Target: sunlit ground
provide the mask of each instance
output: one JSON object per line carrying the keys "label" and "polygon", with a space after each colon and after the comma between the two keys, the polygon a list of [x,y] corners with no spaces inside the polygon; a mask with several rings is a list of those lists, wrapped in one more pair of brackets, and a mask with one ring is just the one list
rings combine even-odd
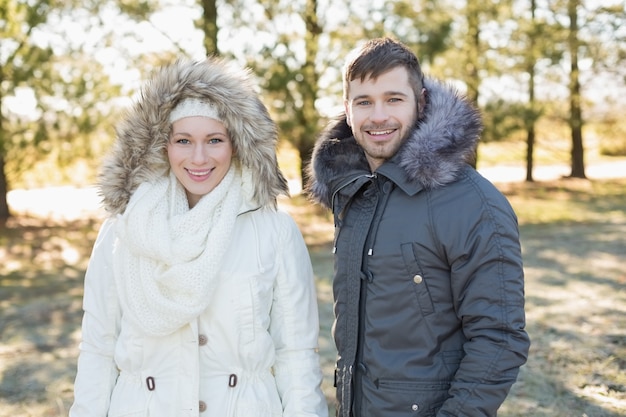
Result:
{"label": "sunlit ground", "polygon": [[104,211],[100,206],[100,198],[95,187],[80,188],[69,186],[55,187],[27,190],[14,190],[9,192],[7,197],[10,208],[12,212],[32,217],[50,218],[56,220],[71,220],[88,217],[104,216]]}
{"label": "sunlit ground", "polygon": [[[535,170],[536,185],[523,184],[524,170],[518,167],[480,170],[505,191],[520,218],[526,275],[527,327],[533,343],[529,359],[498,415],[504,417],[614,417],[626,415],[626,275],[624,271],[624,257],[626,253],[626,216],[623,191],[626,180],[600,181],[558,181],[559,177],[568,174],[568,167],[553,167]],[[16,216],[0,234],[0,417],[65,417],[72,400],[82,302],[82,279],[97,228],[104,214],[95,188],[54,187],[42,189],[12,191],[8,196],[11,209]],[[293,186],[294,199],[281,199],[279,203],[294,216],[307,240],[317,281],[320,316],[320,351],[324,377],[323,389],[332,407],[334,392],[332,385],[335,350],[331,337],[333,258],[330,251],[333,230],[332,218],[327,212],[308,203]],[[592,179],[617,177],[626,178],[626,162],[616,162],[603,167],[588,166],[587,175]]]}

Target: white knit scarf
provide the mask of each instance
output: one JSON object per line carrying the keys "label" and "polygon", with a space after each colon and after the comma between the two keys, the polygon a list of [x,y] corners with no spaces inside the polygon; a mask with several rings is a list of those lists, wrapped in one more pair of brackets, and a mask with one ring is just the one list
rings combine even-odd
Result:
{"label": "white knit scarf", "polygon": [[209,306],[223,256],[230,243],[233,227],[242,201],[241,173],[233,164],[221,182],[190,210],[184,188],[172,173],[156,182],[141,184],[132,196],[124,213],[117,220],[118,243],[114,255],[114,266],[117,285],[124,314],[143,330],[151,335],[166,335],[180,328],[200,315]]}

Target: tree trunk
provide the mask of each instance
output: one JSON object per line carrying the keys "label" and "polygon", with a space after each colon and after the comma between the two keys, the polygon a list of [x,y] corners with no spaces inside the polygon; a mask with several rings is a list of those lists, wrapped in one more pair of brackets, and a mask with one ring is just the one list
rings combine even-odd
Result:
{"label": "tree trunk", "polygon": [[476,7],[468,7],[468,13],[467,17],[468,27],[467,39],[468,51],[468,60],[466,64],[466,74],[467,96],[472,102],[477,103],[479,96],[479,90],[478,90],[480,81],[478,69],[479,67],[478,58],[480,54],[480,25],[479,12]]}
{"label": "tree trunk", "polygon": [[203,16],[200,27],[204,34],[204,44],[207,55],[219,55],[219,51],[217,43],[218,28],[217,21],[217,13],[216,0],[201,0],[201,4],[203,11]]}
{"label": "tree trunk", "polygon": [[535,44],[535,13],[536,7],[535,0],[531,0],[531,21],[532,28],[528,38],[529,45],[528,49],[529,53],[526,57],[528,67],[529,79],[528,87],[530,115],[526,117],[527,131],[526,173],[526,182],[533,182],[534,150],[536,138],[535,129],[536,114],[535,109],[536,105],[535,100],[535,60],[534,56]]}
{"label": "tree trunk", "polygon": [[[0,91],[0,225],[3,225],[11,215],[9,210],[7,198],[8,190],[8,186],[5,168],[5,151],[6,147],[5,142],[5,133],[3,125],[4,118],[2,106],[2,94]],[[0,84],[4,79],[4,72],[2,66],[0,66]]]}
{"label": "tree trunk", "polygon": [[584,152],[582,130],[583,122],[581,104],[581,97],[578,62],[578,50],[579,42],[578,38],[577,7],[580,0],[569,0],[568,7],[568,12],[570,20],[569,45],[571,60],[570,83],[570,118],[569,122],[572,136],[571,163],[571,172],[570,177],[577,178],[586,178],[584,162]]}
{"label": "tree trunk", "polygon": [[[480,7],[477,0],[468,0],[466,8],[467,28],[466,42],[468,50],[466,65],[466,75],[467,96],[469,100],[478,105],[480,77],[479,72],[479,57],[481,53],[480,30]],[[477,166],[478,153],[477,146],[474,150],[474,160],[470,163],[475,169]]]}
{"label": "tree trunk", "polygon": [[310,180],[307,167],[309,166],[314,146],[314,143],[306,142],[303,141],[297,150],[300,158],[301,164],[300,169],[302,190],[305,190],[308,185]]}
{"label": "tree trunk", "polygon": [[571,172],[570,177],[575,178],[586,178],[585,170],[584,157],[584,152],[582,135],[582,131],[580,126],[576,127],[577,128],[572,128],[572,144],[571,159],[572,157],[571,166]]}
{"label": "tree trunk", "polygon": [[527,136],[527,143],[526,166],[526,182],[534,182],[533,173],[534,157],[535,131],[534,126],[532,126],[528,129]]}
{"label": "tree trunk", "polygon": [[318,133],[318,123],[319,117],[315,106],[315,102],[317,98],[318,76],[315,65],[317,56],[319,51],[319,37],[322,32],[317,16],[317,0],[307,0],[304,19],[306,26],[305,48],[306,54],[305,62],[302,68],[303,81],[300,85],[299,89],[303,100],[301,111],[301,122],[305,128],[300,130],[303,136],[297,140],[297,148],[299,153],[301,166],[300,171],[303,191],[308,185],[307,165],[308,166]]}
{"label": "tree trunk", "polygon": [[8,205],[7,196],[8,192],[8,188],[7,179],[5,173],[4,155],[0,155],[0,225],[4,224],[11,215]]}

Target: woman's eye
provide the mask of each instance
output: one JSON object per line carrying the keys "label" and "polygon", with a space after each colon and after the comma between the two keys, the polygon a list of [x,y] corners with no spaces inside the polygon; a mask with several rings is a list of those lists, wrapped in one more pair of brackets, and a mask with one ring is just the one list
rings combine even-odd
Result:
{"label": "woman's eye", "polygon": [[180,138],[182,139],[178,139],[177,138],[176,143],[184,144],[186,144],[190,143],[188,139],[184,138]]}
{"label": "woman's eye", "polygon": [[215,144],[223,142],[222,141],[222,140],[218,138],[213,138],[209,139],[209,141],[210,144]]}

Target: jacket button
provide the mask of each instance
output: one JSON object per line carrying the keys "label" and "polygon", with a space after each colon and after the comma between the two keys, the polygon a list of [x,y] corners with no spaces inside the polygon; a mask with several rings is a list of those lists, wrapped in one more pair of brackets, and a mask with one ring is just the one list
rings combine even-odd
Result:
{"label": "jacket button", "polygon": [[422,283],[423,279],[421,275],[417,274],[413,277],[413,279],[414,283],[418,284]]}
{"label": "jacket button", "polygon": [[417,404],[413,404],[411,407],[412,411],[417,411],[419,410],[419,406]]}
{"label": "jacket button", "polygon": [[199,401],[199,412],[202,412],[206,411],[207,407],[207,404],[203,401]]}
{"label": "jacket button", "polygon": [[206,345],[208,341],[208,337],[206,335],[202,334],[200,334],[198,340],[200,346],[202,346]]}

